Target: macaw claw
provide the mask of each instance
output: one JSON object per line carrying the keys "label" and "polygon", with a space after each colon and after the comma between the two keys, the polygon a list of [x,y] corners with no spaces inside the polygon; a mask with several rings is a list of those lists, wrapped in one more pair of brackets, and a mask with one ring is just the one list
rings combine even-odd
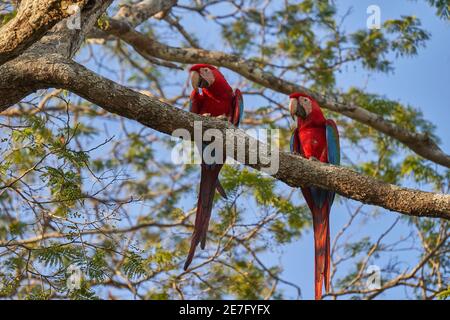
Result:
{"label": "macaw claw", "polygon": [[219,119],[217,120],[228,121],[229,120],[227,116],[223,115],[221,115],[215,118]]}

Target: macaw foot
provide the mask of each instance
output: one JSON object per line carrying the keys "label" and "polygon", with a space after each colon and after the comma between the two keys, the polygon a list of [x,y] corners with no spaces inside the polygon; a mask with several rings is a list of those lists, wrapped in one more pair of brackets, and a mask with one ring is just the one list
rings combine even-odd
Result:
{"label": "macaw foot", "polygon": [[211,113],[206,113],[202,114],[202,116],[209,117],[211,117]]}
{"label": "macaw foot", "polygon": [[320,163],[320,160],[313,156],[312,156],[308,159],[314,161],[319,161]]}
{"label": "macaw foot", "polygon": [[224,115],[221,115],[215,118],[219,119],[217,120],[228,121],[228,117]]}

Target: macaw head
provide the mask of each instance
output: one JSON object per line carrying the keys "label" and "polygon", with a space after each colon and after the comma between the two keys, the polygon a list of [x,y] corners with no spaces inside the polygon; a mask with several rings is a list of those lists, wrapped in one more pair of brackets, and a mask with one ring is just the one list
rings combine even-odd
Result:
{"label": "macaw head", "polygon": [[216,67],[206,64],[195,64],[190,69],[190,75],[192,87],[196,90],[199,88],[207,88],[213,85],[215,81],[219,78],[219,74],[223,79],[223,77]]}
{"label": "macaw head", "polygon": [[299,117],[305,120],[312,111],[313,107],[313,98],[305,94],[301,93],[294,93],[289,96],[290,100],[289,107],[290,113],[293,119],[295,119],[295,117]]}

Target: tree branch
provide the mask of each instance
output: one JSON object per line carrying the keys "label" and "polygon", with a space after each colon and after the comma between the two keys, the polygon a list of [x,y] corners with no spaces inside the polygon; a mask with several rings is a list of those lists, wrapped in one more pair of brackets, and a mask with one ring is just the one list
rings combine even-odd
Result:
{"label": "tree branch", "polygon": [[60,21],[71,14],[70,6],[77,5],[81,10],[86,4],[88,0],[74,0],[70,1],[52,0],[24,0],[21,3],[16,16],[0,29],[0,65],[17,57],[34,43],[40,40],[48,30],[49,30]]}
{"label": "tree branch", "polygon": [[132,26],[137,26],[151,17],[161,12],[167,11],[171,8],[176,4],[178,0],[144,0],[140,2],[132,5],[124,4],[113,18],[127,23]]}
{"label": "tree branch", "polygon": [[[50,57],[54,55],[60,56],[71,59],[78,50],[83,42],[87,34],[97,22],[99,16],[106,10],[113,0],[101,1],[103,0],[91,0],[89,8],[85,7],[81,14],[81,30],[75,30],[69,29],[65,23],[61,22],[55,26],[51,33],[46,35],[21,54],[21,56],[0,66],[0,82],[3,75],[7,76],[12,71],[20,69],[34,59],[44,56]],[[37,88],[19,84],[13,85],[4,82],[0,84],[0,112],[4,111],[10,106],[18,102],[28,95],[37,90]],[[41,72],[46,72],[42,69]]]}
{"label": "tree branch", "polygon": [[[176,129],[184,128],[190,132],[192,137],[194,132],[194,121],[202,121],[203,130],[214,128],[224,132],[232,127],[226,122],[201,116],[187,112],[132,90],[100,76],[78,64],[59,55],[52,55],[31,60],[18,64],[11,64],[0,77],[0,97],[6,86],[10,86],[6,90],[19,87],[36,90],[52,87],[67,89],[110,112],[129,119],[135,120],[148,127],[163,133],[170,134]],[[334,191],[343,196],[365,203],[379,206],[394,211],[413,216],[450,219],[450,195],[439,194],[415,190],[392,185],[358,173],[345,167],[338,167],[304,159],[286,152],[279,152],[280,166],[278,172],[271,176],[293,187],[310,185]],[[258,145],[258,150],[267,150],[267,146],[251,137],[241,130],[234,130],[231,137],[240,141],[245,141],[246,146],[252,145]],[[264,170],[265,159],[259,159],[255,164],[244,163],[257,170]],[[226,149],[227,155],[239,161],[235,155],[237,146]],[[249,159],[250,152],[247,147],[245,159]]]}
{"label": "tree branch", "polygon": [[263,70],[254,62],[242,58],[238,56],[216,51],[210,51],[192,48],[180,48],[168,46],[135,31],[130,25],[111,18],[107,32],[121,39],[130,45],[139,53],[145,57],[149,55],[160,59],[183,63],[207,63],[227,68],[258,84],[284,94],[290,94],[294,92],[303,92],[315,98],[322,107],[342,114],[367,125],[383,133],[396,139],[419,155],[438,164],[450,168],[450,156],[443,152],[439,147],[427,134],[411,132],[394,124],[380,116],[352,103],[348,104],[331,95],[325,96],[315,93],[304,87],[279,78],[270,73]]}

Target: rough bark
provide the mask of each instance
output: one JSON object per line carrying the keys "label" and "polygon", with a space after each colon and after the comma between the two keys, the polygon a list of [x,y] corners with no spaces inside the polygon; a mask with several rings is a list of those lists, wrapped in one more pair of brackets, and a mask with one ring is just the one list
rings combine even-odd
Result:
{"label": "rough bark", "polygon": [[396,139],[419,155],[438,164],[450,168],[450,156],[443,152],[439,147],[427,134],[419,133],[414,133],[396,125],[380,116],[352,103],[342,101],[337,97],[330,95],[324,96],[316,93],[304,87],[282,79],[264,71],[253,62],[237,56],[215,51],[210,51],[199,49],[170,47],[135,31],[130,25],[111,18],[107,32],[121,39],[131,45],[134,49],[145,57],[151,56],[165,60],[183,63],[207,63],[227,68],[258,84],[284,94],[289,94],[293,92],[303,92],[315,98],[322,107],[342,114],[367,125],[383,133]]}
{"label": "rough bark", "polygon": [[[0,93],[4,88],[6,84],[22,87],[32,90],[54,87],[70,90],[76,94],[114,114],[137,121],[146,126],[170,135],[176,129],[182,128],[187,129],[193,136],[193,129],[194,121],[202,121],[204,130],[214,128],[224,131],[231,128],[229,124],[219,120],[202,117],[182,110],[132,90],[100,76],[78,64],[59,55],[54,54],[34,60],[25,61],[21,64],[13,64],[9,65],[6,73],[0,75]],[[450,195],[427,192],[405,188],[386,183],[358,173],[345,167],[338,167],[304,159],[286,152],[279,152],[280,166],[278,171],[273,177],[284,182],[292,187],[311,185],[335,191],[341,195],[365,203],[380,206],[390,210],[413,216],[450,219]],[[245,139],[247,146],[254,139],[241,130],[236,130],[233,134],[235,139]],[[259,170],[264,169],[264,159],[258,159],[257,164],[244,163],[253,168]],[[227,149],[227,154],[238,160],[233,149]],[[265,149],[264,143],[257,142],[259,148]],[[249,151],[247,147],[245,159],[249,159]]]}
{"label": "rough bark", "polygon": [[0,29],[0,65],[17,57],[34,43],[41,39],[45,33],[60,21],[67,17],[71,14],[70,6],[76,5],[81,9],[85,6],[88,1],[84,0],[63,1],[59,0],[23,0],[20,5],[16,16]]}
{"label": "rough bark", "polygon": [[161,12],[168,10],[174,6],[178,0],[145,0],[133,5],[123,5],[114,17],[114,19],[120,20],[129,24],[134,27],[138,25],[147,20],[153,16]]}
{"label": "rough bark", "polygon": [[[61,22],[55,26],[51,32],[43,37],[29,48],[23,52],[21,56],[0,66],[0,78],[15,77],[21,75],[9,74],[12,72],[19,72],[13,70],[21,70],[23,66],[36,59],[43,56],[51,57],[52,55],[56,55],[71,59],[81,46],[88,32],[93,28],[101,14],[106,10],[113,0],[104,1],[100,0],[89,0],[89,7],[85,7],[81,15],[81,30],[70,30],[65,23]],[[29,86],[14,82],[2,82],[0,90],[0,112],[4,111],[10,106],[18,102],[28,95],[38,89],[33,86]],[[42,72],[51,72],[51,70],[46,70],[44,65]]]}

